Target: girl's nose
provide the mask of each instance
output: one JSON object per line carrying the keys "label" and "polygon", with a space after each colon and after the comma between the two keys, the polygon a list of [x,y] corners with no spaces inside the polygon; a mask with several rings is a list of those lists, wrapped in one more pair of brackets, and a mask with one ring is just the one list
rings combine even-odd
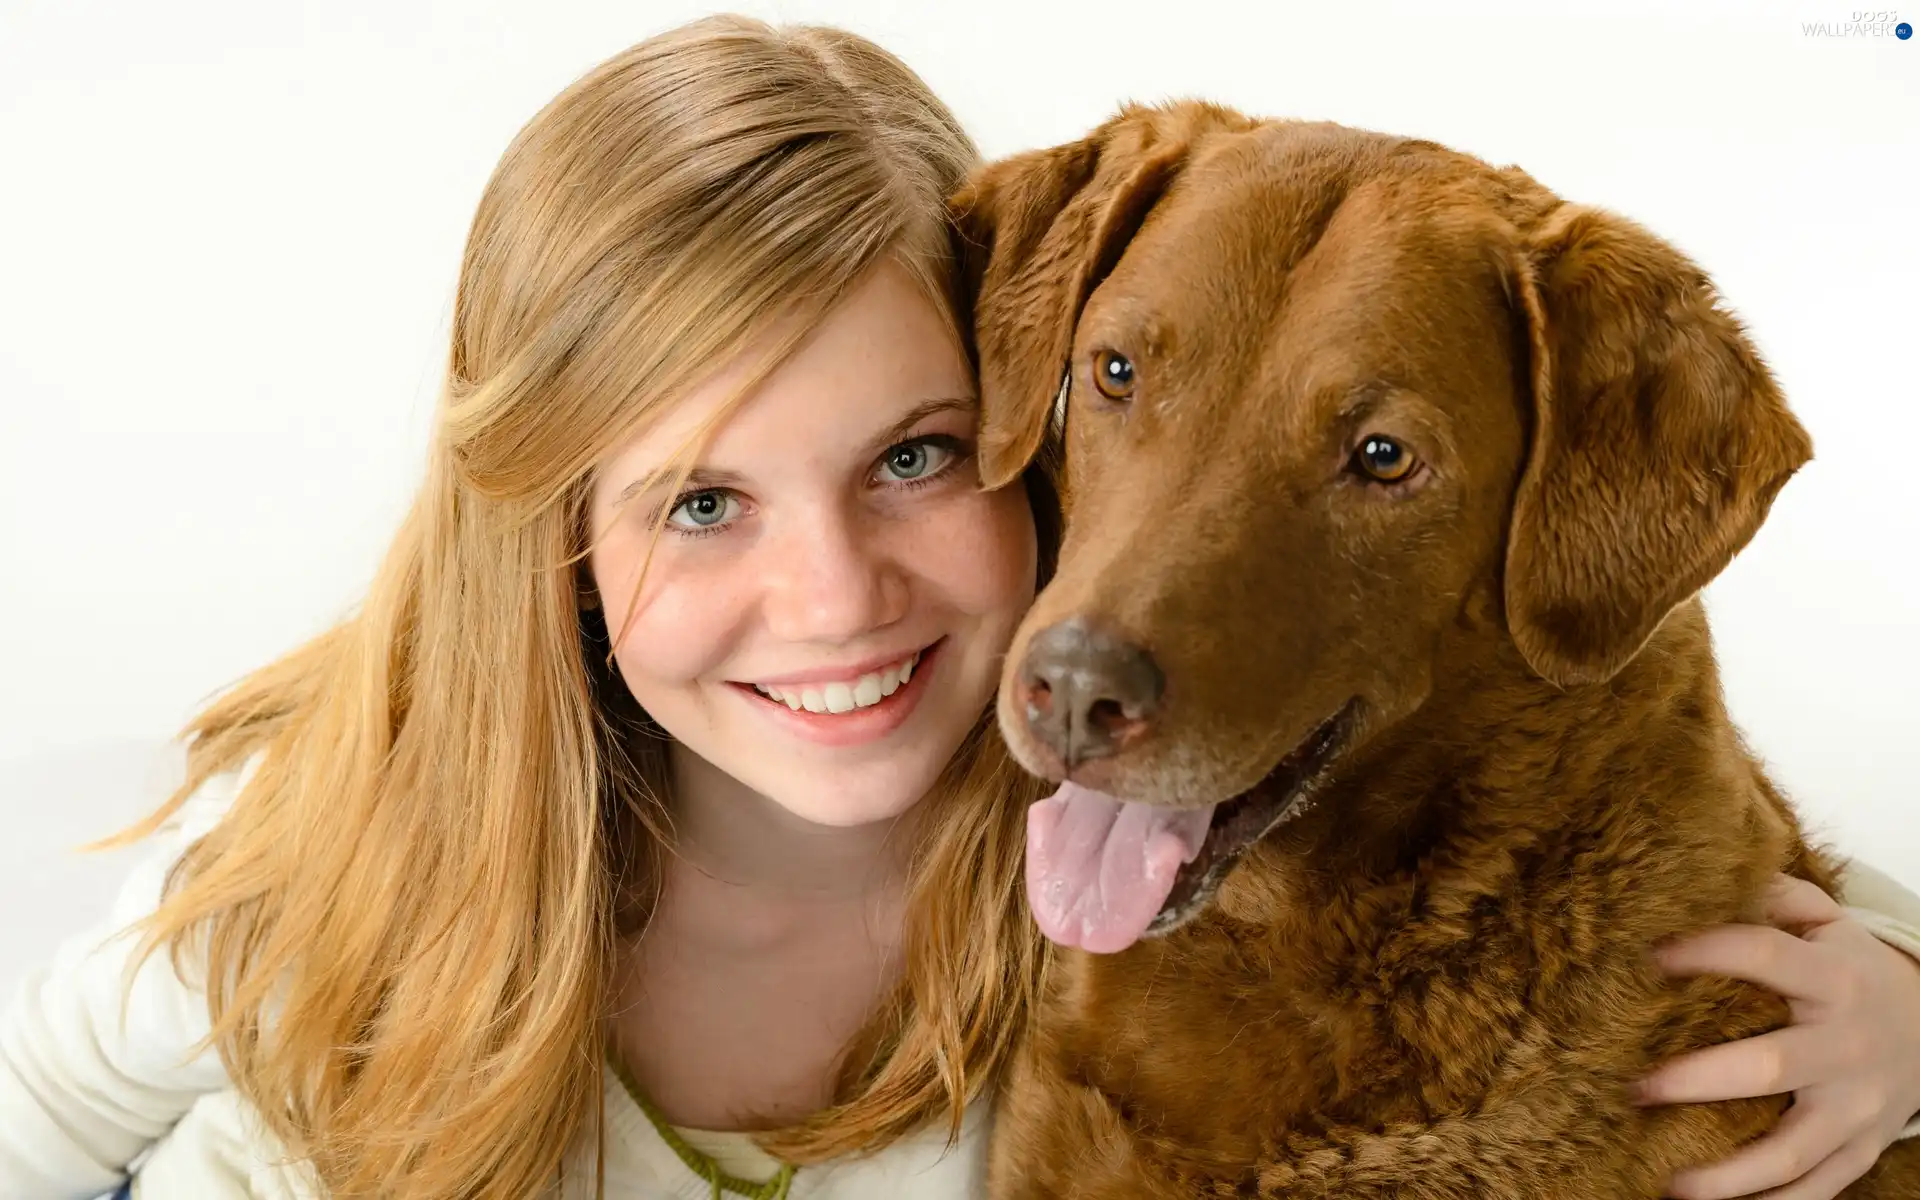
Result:
{"label": "girl's nose", "polygon": [[851,641],[901,620],[907,614],[909,591],[907,572],[874,531],[844,512],[818,512],[783,533],[782,543],[773,549],[765,579],[764,610],[770,633],[784,641],[832,644]]}

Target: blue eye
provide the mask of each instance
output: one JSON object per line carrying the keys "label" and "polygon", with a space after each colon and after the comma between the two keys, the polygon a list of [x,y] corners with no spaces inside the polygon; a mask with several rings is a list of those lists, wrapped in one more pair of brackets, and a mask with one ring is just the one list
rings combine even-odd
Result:
{"label": "blue eye", "polygon": [[684,529],[706,529],[720,525],[737,514],[738,500],[729,493],[715,490],[691,493],[680,501],[669,514],[668,523]]}
{"label": "blue eye", "polygon": [[897,482],[911,482],[932,477],[948,466],[957,453],[955,449],[943,443],[945,439],[924,438],[897,444],[890,448],[882,458],[880,469]]}

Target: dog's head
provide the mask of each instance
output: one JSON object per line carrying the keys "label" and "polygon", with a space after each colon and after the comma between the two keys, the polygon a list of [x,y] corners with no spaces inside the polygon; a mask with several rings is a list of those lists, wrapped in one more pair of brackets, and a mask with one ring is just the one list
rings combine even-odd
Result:
{"label": "dog's head", "polygon": [[1629,221],[1560,201],[1529,178],[1432,145],[1322,124],[1254,121],[1211,105],[1129,109],[1082,141],[989,165],[954,203],[974,295],[973,330],[983,393],[982,468],[990,484],[1014,478],[1064,419],[1066,530],[1055,575],[1017,633],[999,694],[999,722],[1016,756],[1034,773],[1078,785],[1033,818],[1029,868],[1035,911],[1051,935],[1104,950],[1176,924],[1202,906],[1241,851],[1272,828],[1338,757],[1425,703],[1442,641],[1480,628],[1543,677],[1567,688],[1607,681],[1746,543],[1811,447],[1757,355],[1698,268]]}

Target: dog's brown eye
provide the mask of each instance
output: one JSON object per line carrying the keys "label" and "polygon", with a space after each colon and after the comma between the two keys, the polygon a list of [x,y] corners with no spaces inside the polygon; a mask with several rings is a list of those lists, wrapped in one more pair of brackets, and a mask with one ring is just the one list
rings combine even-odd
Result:
{"label": "dog's brown eye", "polygon": [[1384,436],[1374,435],[1364,439],[1353,455],[1353,467],[1369,478],[1385,483],[1392,483],[1406,479],[1418,463],[1411,452],[1395,440]]}
{"label": "dog's brown eye", "polygon": [[1095,353],[1093,365],[1094,383],[1098,390],[1109,399],[1122,400],[1130,397],[1134,384],[1134,367],[1127,358],[1111,350],[1103,350]]}

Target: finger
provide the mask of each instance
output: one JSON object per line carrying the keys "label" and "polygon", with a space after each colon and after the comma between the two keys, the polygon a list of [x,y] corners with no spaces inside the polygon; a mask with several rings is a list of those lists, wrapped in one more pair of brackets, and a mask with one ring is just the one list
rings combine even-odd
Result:
{"label": "finger", "polygon": [[1833,1200],[1850,1184],[1865,1174],[1874,1166],[1880,1152],[1872,1140],[1863,1138],[1848,1143],[1798,1180],[1783,1187],[1766,1193],[1754,1200]]}
{"label": "finger", "polygon": [[1824,997],[1831,952],[1771,926],[1749,925],[1720,925],[1658,949],[1656,959],[1667,973],[1678,976],[1721,974],[1759,984],[1792,999],[1818,1000]]}
{"label": "finger", "polygon": [[1849,1132],[1837,1110],[1814,1104],[1795,1104],[1771,1133],[1716,1164],[1679,1172],[1668,1187],[1668,1194],[1681,1200],[1726,1200],[1793,1184],[1834,1154],[1846,1142]]}
{"label": "finger", "polygon": [[1846,914],[1837,901],[1816,885],[1803,879],[1782,874],[1777,876],[1767,891],[1765,899],[1765,917],[1773,925],[1790,928],[1827,924],[1843,918]]}
{"label": "finger", "polygon": [[1697,1103],[1782,1094],[1821,1081],[1820,1034],[1802,1026],[1791,1027],[1695,1051],[1666,1063],[1643,1079],[1634,1091],[1637,1102],[1645,1104]]}

